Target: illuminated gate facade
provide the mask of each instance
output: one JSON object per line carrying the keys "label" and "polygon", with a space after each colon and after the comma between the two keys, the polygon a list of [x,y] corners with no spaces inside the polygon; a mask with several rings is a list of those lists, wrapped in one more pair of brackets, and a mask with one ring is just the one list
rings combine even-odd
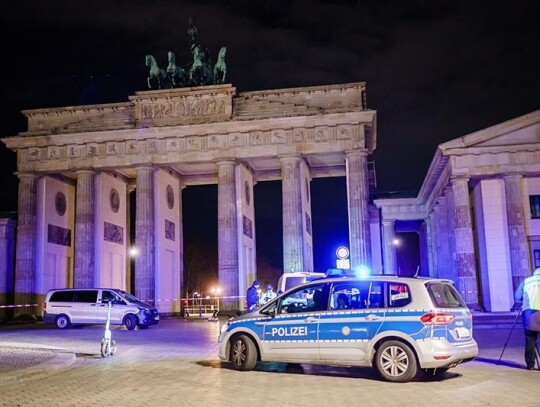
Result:
{"label": "illuminated gate facade", "polygon": [[[376,148],[376,113],[365,106],[365,83],[346,84],[239,93],[229,84],[201,87],[137,92],[125,103],[39,109],[23,111],[28,120],[28,131],[1,140],[17,154],[17,174],[20,180],[19,188],[15,285],[15,303],[40,303],[49,288],[111,286],[128,289],[141,299],[155,302],[163,313],[179,313],[183,271],[183,250],[181,189],[191,185],[218,184],[218,274],[226,309],[241,309],[243,295],[256,274],[255,226],[253,188],[255,183],[268,180],[282,180],[284,272],[313,270],[313,248],[310,182],[313,177],[346,176],[347,183],[351,266],[372,265],[372,234],[379,228],[370,225],[368,202],[367,158]],[[136,189],[135,239],[138,251],[133,287],[129,287],[129,192]]]}

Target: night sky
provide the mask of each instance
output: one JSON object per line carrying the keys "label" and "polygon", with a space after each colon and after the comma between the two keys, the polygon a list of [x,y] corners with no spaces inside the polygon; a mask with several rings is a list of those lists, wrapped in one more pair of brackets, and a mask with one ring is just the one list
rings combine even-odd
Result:
{"label": "night sky", "polygon": [[[0,137],[13,136],[27,127],[20,110],[86,104],[124,102],[136,91],[146,90],[147,69],[143,61],[146,54],[153,54],[163,68],[167,66],[167,51],[175,51],[178,64],[189,64],[191,40],[186,31],[189,17],[194,17],[198,29],[197,42],[208,48],[215,62],[220,46],[227,46],[227,81],[241,91],[246,91],[366,81],[368,107],[377,111],[377,149],[372,158],[375,162],[378,191],[418,191],[438,144],[540,109],[540,55],[538,48],[540,37],[539,1],[460,0],[372,0],[344,1],[196,0],[192,1],[136,0],[81,1],[77,0],[26,0],[5,2],[0,19],[2,60]],[[335,245],[347,241],[346,198],[344,178],[313,181],[313,223],[317,269],[323,270],[331,266]],[[259,236],[257,250],[273,262],[280,261],[280,210],[279,183],[260,183],[256,188],[257,232]],[[16,211],[15,156],[0,142],[0,211]],[[192,210],[208,209],[212,222],[216,195],[215,186],[183,190],[187,212],[186,229],[195,217],[199,223],[203,217]],[[205,234],[194,227],[193,236]]]}

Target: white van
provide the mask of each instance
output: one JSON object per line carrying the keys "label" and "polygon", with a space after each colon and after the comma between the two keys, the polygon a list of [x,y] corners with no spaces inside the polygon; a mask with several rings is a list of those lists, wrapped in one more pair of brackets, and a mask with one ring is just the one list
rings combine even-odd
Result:
{"label": "white van", "polygon": [[325,273],[311,272],[288,272],[290,273],[285,273],[279,278],[277,286],[277,293],[280,294],[285,292],[293,288],[305,283],[316,279],[325,277]]}
{"label": "white van", "polygon": [[128,330],[133,330],[137,325],[141,328],[146,328],[151,325],[159,324],[159,314],[156,307],[142,302],[134,296],[127,292],[119,289],[105,288],[96,288],[94,289],[51,289],[47,294],[44,306],[44,323],[54,323],[59,329],[65,329],[72,325],[87,324],[105,324],[107,319],[108,302],[112,302],[110,325],[125,325]]}

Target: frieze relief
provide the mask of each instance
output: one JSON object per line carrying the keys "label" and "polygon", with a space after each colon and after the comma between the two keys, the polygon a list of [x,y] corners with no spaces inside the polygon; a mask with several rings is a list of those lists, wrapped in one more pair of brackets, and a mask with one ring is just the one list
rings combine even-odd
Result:
{"label": "frieze relief", "polygon": [[140,145],[138,141],[128,141],[126,145],[126,153],[129,154],[139,154],[140,152]]}
{"label": "frieze relief", "polygon": [[28,160],[30,161],[34,161],[41,160],[41,149],[39,148],[29,148],[28,151]]}
{"label": "frieze relief", "polygon": [[210,149],[216,149],[225,148],[226,146],[225,140],[225,136],[221,135],[214,135],[216,134],[208,136],[208,141],[207,141],[209,150]]}
{"label": "frieze relief", "polygon": [[228,134],[228,145],[231,147],[237,147],[244,146],[245,144],[246,135],[245,134],[237,133],[230,133],[232,134]]}
{"label": "frieze relief", "polygon": [[72,146],[67,146],[67,158],[73,159],[74,158],[81,158],[82,156],[82,146],[76,146],[70,145]]}
{"label": "frieze relief", "polygon": [[252,145],[260,145],[264,144],[263,134],[262,131],[253,131],[255,132],[250,132],[249,137],[249,144]]}
{"label": "frieze relief", "polygon": [[86,153],[87,157],[96,157],[100,155],[99,149],[99,145],[96,143],[90,143],[92,144],[88,144],[87,147]]}
{"label": "frieze relief", "polygon": [[125,149],[125,143],[113,142],[108,142],[110,143],[106,143],[106,154],[109,155],[116,155],[123,154]]}
{"label": "frieze relief", "polygon": [[141,115],[142,119],[151,119],[204,116],[213,115],[221,115],[225,114],[226,101],[223,99],[200,99],[202,100],[186,101],[162,101],[142,104],[141,109]]}
{"label": "frieze relief", "polygon": [[277,129],[279,130],[273,130],[271,134],[271,144],[284,144],[287,142],[286,131],[282,129]]}
{"label": "frieze relief", "polygon": [[55,146],[50,146],[52,147],[48,147],[47,152],[47,158],[48,160],[52,160],[59,159],[60,157],[60,151],[59,147]]}

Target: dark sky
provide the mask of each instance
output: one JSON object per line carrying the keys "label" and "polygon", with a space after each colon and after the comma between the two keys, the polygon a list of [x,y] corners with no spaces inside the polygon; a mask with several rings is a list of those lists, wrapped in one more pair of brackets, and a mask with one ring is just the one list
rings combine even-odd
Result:
{"label": "dark sky", "polygon": [[[191,1],[139,0],[46,0],[6,1],[0,19],[2,62],[0,137],[7,137],[25,130],[26,122],[20,111],[26,109],[128,101],[127,96],[146,87],[147,70],[143,57],[150,52],[165,68],[167,51],[175,51],[178,63],[189,63],[191,39],[186,33],[188,17],[196,17],[197,41],[209,49],[215,62],[220,46],[227,46],[228,82],[242,91],[366,81],[368,106],[377,111],[378,141],[374,158],[379,191],[418,190],[438,144],[513,118],[540,108],[540,22],[538,1],[461,0],[363,0],[355,1],[195,0]],[[344,183],[321,181],[313,189],[314,194],[329,195],[324,191],[335,184],[337,198],[330,202],[314,195],[314,212],[326,213],[326,220],[318,225],[314,217],[314,234],[332,234],[331,227],[342,230],[343,218],[333,221],[329,216],[342,201]],[[0,211],[16,210],[16,182],[14,155],[1,144],[0,149]]]}

